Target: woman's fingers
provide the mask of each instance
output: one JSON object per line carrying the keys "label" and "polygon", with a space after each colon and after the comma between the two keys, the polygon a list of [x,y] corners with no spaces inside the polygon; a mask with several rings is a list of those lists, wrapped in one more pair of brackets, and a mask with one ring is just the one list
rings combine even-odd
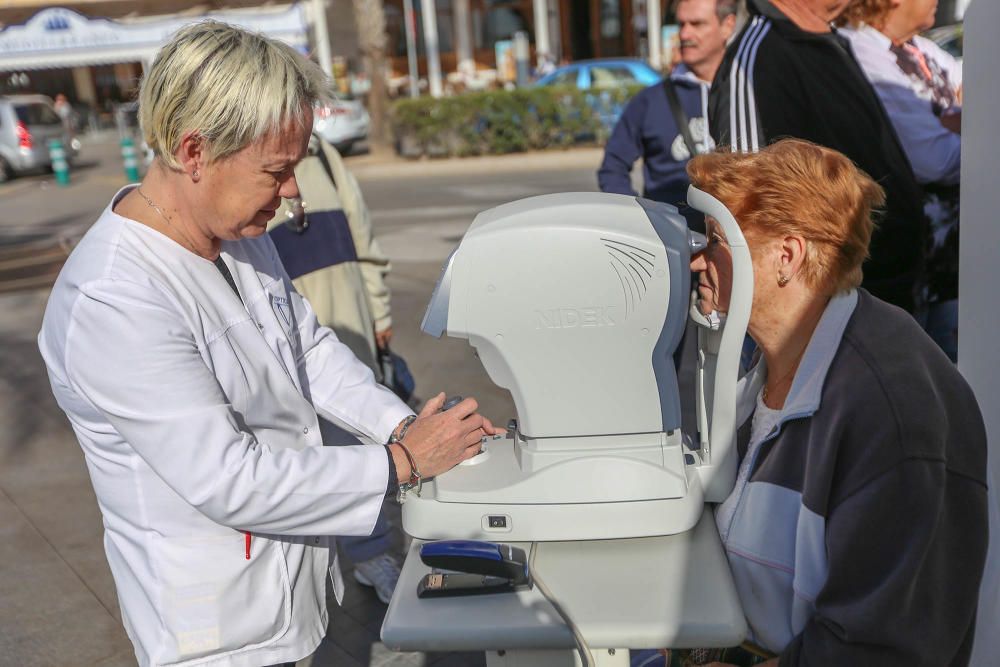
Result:
{"label": "woman's fingers", "polygon": [[463,460],[467,460],[472,458],[482,452],[481,446],[474,445],[466,448],[463,453],[462,458]]}
{"label": "woman's fingers", "polygon": [[442,392],[427,401],[421,410],[418,416],[421,417],[427,417],[439,411],[446,401],[444,392]]}
{"label": "woman's fingers", "polygon": [[478,408],[478,402],[473,398],[467,398],[462,401],[447,411],[446,414],[453,414],[459,419],[464,419],[475,412]]}
{"label": "woman's fingers", "polygon": [[477,430],[469,433],[463,438],[462,443],[467,447],[473,446],[477,443],[481,443],[484,436],[480,435],[481,431],[477,429]]}
{"label": "woman's fingers", "polygon": [[484,416],[475,413],[463,419],[460,423],[461,428],[467,432],[477,430],[481,430],[484,424]]}
{"label": "woman's fingers", "polygon": [[483,430],[486,435],[498,435],[506,433],[506,428],[499,428],[493,425],[493,423],[488,418],[484,417],[483,420]]}

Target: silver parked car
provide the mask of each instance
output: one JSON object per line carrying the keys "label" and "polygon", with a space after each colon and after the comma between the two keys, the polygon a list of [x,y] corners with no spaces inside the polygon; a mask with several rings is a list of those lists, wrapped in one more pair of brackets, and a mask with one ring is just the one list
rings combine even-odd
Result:
{"label": "silver parked car", "polygon": [[9,180],[14,174],[51,167],[49,144],[50,139],[60,139],[70,161],[78,154],[72,144],[71,133],[55,110],[52,100],[45,95],[14,95],[0,97],[0,183]]}
{"label": "silver parked car", "polygon": [[335,147],[341,154],[347,154],[355,142],[365,139],[368,135],[370,123],[370,116],[360,101],[354,100],[348,100],[335,96],[329,104],[317,106],[314,110],[314,122],[313,131]]}

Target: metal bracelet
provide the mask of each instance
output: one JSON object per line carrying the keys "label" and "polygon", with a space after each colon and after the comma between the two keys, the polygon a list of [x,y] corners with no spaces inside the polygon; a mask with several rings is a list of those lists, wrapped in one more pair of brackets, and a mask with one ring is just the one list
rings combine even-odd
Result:
{"label": "metal bracelet", "polygon": [[407,491],[415,488],[419,497],[422,485],[422,476],[416,464],[415,459],[410,451],[400,439],[391,444],[397,444],[403,451],[407,458],[410,469],[410,475],[408,481],[400,483],[398,490],[397,499],[401,504],[405,499]]}
{"label": "metal bracelet", "polygon": [[398,427],[399,431],[398,436],[395,432],[391,434],[387,444],[395,444],[400,442],[406,434],[409,428],[417,419],[416,415],[410,414],[401,423],[402,425]]}

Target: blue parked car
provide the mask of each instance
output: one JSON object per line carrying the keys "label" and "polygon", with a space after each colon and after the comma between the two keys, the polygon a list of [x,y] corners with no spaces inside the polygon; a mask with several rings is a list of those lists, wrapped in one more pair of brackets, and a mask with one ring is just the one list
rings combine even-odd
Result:
{"label": "blue parked car", "polygon": [[642,60],[631,58],[608,58],[578,61],[559,68],[538,80],[535,85],[540,86],[553,86],[557,85],[574,86],[581,90],[589,90],[631,85],[650,86],[660,81],[663,77]]}
{"label": "blue parked car", "polygon": [[634,85],[651,86],[662,80],[662,76],[642,60],[631,58],[608,58],[578,61],[560,68],[541,78],[534,84],[538,86],[573,86],[587,93],[586,97],[588,105],[597,113],[606,132],[610,133],[624,109],[624,105],[614,101],[607,91],[615,88]]}

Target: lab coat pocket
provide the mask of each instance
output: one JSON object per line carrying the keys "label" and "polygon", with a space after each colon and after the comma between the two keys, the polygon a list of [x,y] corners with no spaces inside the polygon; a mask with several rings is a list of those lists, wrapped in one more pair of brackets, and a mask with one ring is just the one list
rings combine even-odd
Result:
{"label": "lab coat pocket", "polygon": [[281,637],[287,631],[291,615],[291,594],[287,566],[280,543],[256,537],[251,560],[245,559],[244,534],[232,530],[231,535],[217,535],[183,538],[163,538],[157,551],[165,587],[162,608],[168,633],[163,649],[164,663],[185,665],[207,655],[218,657],[264,646]]}
{"label": "lab coat pocket", "polygon": [[270,296],[271,305],[277,320],[286,331],[292,330],[293,324],[293,313],[289,299],[283,296],[272,294]]}

